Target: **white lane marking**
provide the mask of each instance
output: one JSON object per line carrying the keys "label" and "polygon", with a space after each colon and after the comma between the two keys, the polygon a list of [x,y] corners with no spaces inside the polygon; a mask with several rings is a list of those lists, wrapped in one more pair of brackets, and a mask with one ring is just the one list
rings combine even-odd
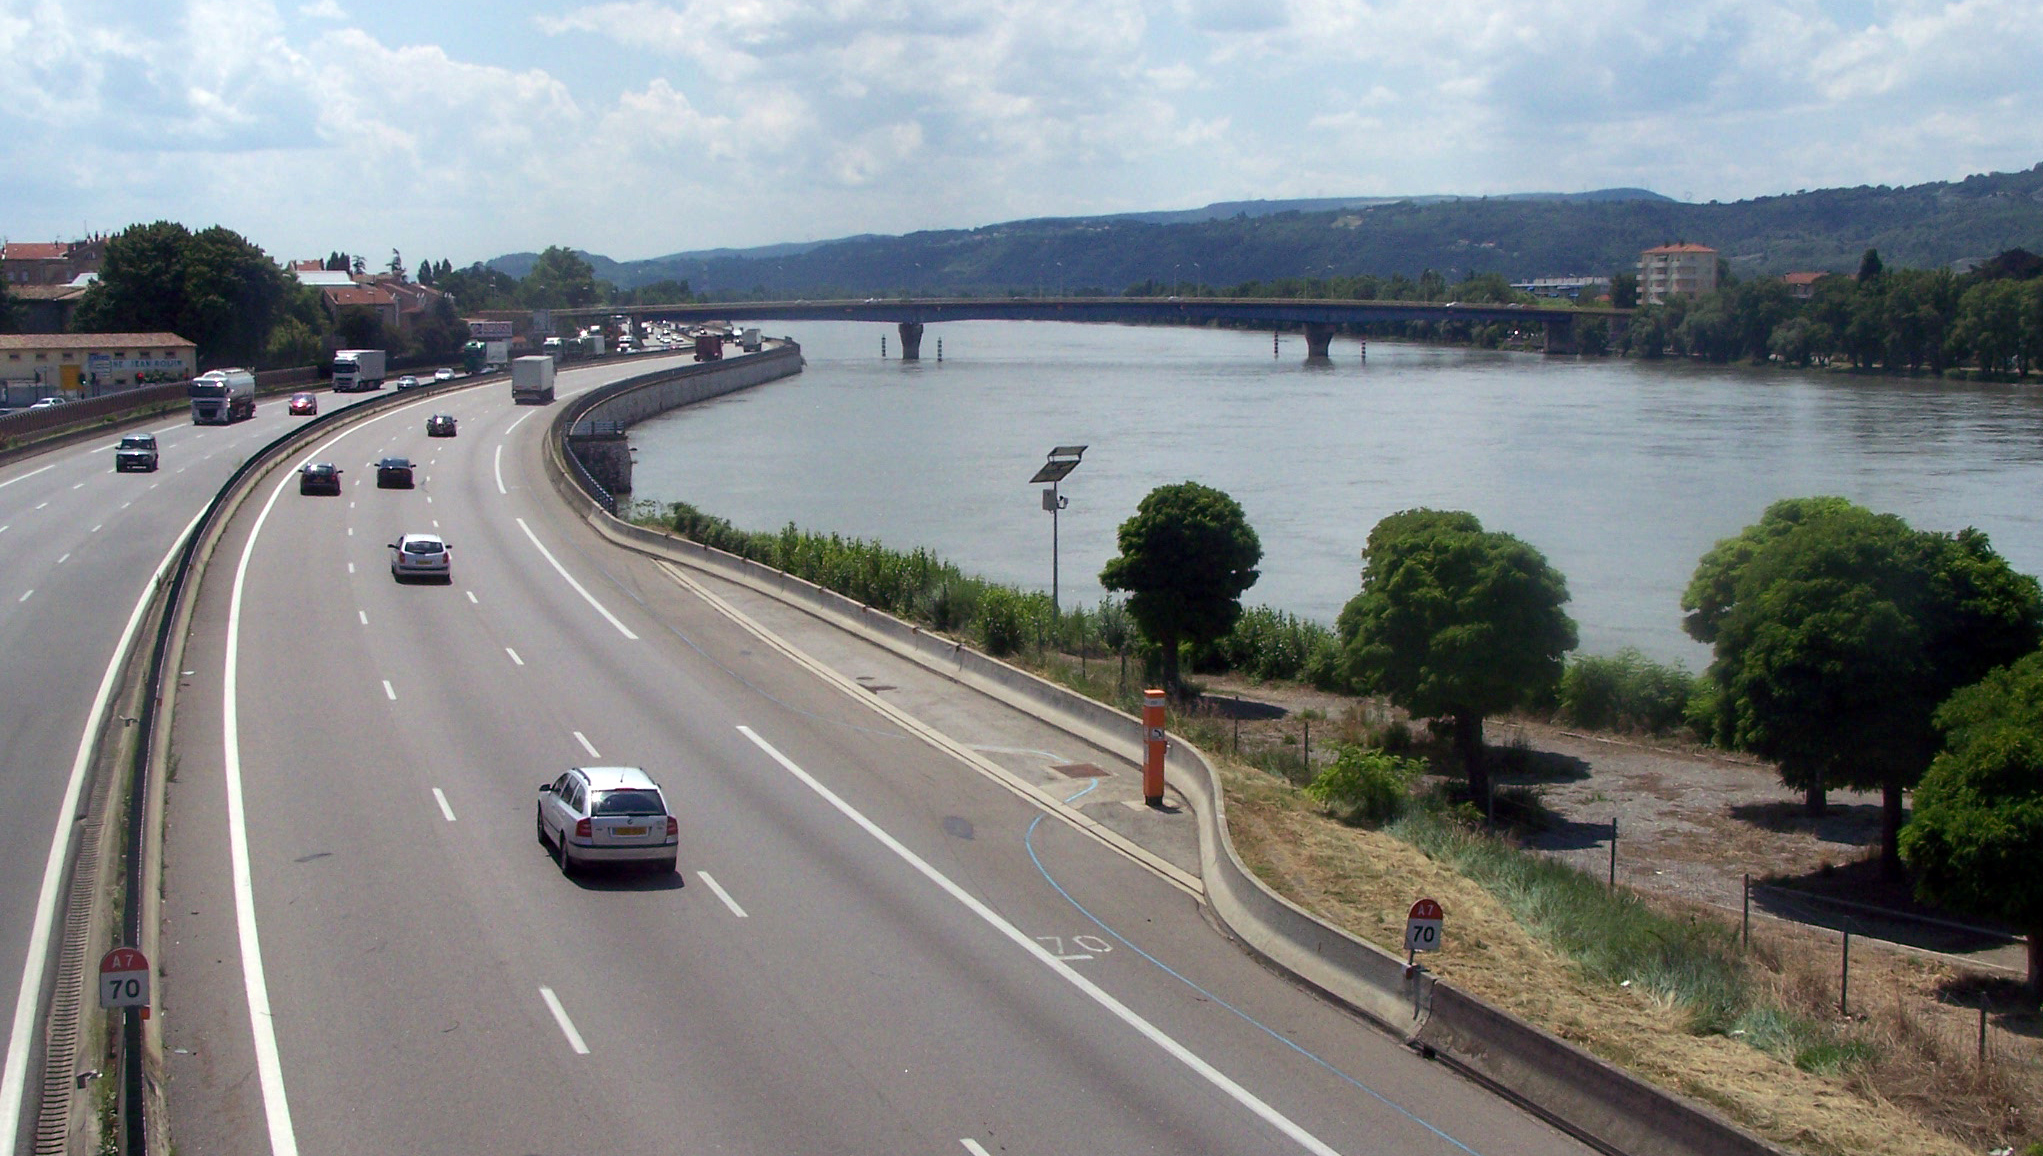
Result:
{"label": "white lane marking", "polygon": [[152,490],[159,487],[160,483],[152,482],[148,488]]}
{"label": "white lane marking", "polygon": [[34,593],[34,589],[31,588],[19,597],[18,602],[25,602]]}
{"label": "white lane marking", "polygon": [[525,662],[513,648],[505,647],[506,652],[514,663],[519,666],[524,666]]}
{"label": "white lane marking", "polygon": [[60,565],[65,563],[71,555],[70,551],[60,556],[56,564]]}
{"label": "white lane marking", "polygon": [[15,483],[48,471],[55,468],[58,463],[52,464],[21,474],[4,482],[0,482],[0,489]]}
{"label": "white lane marking", "polygon": [[577,1030],[554,991],[549,987],[541,986],[539,990],[542,998],[576,1054],[581,1055],[589,1054],[590,1050]]}
{"label": "white lane marking", "polygon": [[85,485],[84,481],[76,484],[71,488],[74,490],[81,489]]}
{"label": "white lane marking", "polygon": [[95,448],[89,452],[94,454],[102,452],[107,452],[115,448],[113,445],[106,445]]}
{"label": "white lane marking", "polygon": [[5,533],[10,527],[11,523],[10,525],[0,525],[0,533]]}
{"label": "white lane marking", "polygon": [[824,785],[747,726],[735,728],[781,766],[897,856],[1038,961],[1212,1085],[1315,1156],[1339,1156],[1337,1151],[1246,1089],[1041,946]]}
{"label": "white lane marking", "polygon": [[356,500],[350,500],[349,504],[349,508],[352,509],[356,508]]}
{"label": "white lane marking", "polygon": [[440,524],[437,519],[433,519],[432,524],[434,528],[440,528]]}
{"label": "white lane marking", "polygon": [[119,670],[124,665],[145,611],[170,564],[203,514],[196,515],[178,535],[143,587],[105,672],[88,713],[60,809],[37,900],[3,1068],[0,1068],[0,1146],[11,1150],[17,1140],[42,979],[48,968],[59,887],[68,861],[77,805]]}
{"label": "white lane marking", "polygon": [[573,736],[592,758],[601,758],[600,754],[586,736],[581,731],[572,731]]}
{"label": "white lane marking", "polygon": [[432,793],[446,821],[451,822],[458,821],[442,789],[434,786]]}
{"label": "white lane marking", "polygon": [[132,500],[123,503],[120,508],[122,509],[126,509],[132,506],[133,502]]}
{"label": "white lane marking", "polygon": [[478,600],[472,590],[470,591],[464,591],[469,601],[473,604],[479,604]]}
{"label": "white lane marking", "polygon": [[366,612],[362,610],[358,610],[358,617],[361,625],[365,626],[368,625],[366,614]]}
{"label": "white lane marking", "polygon": [[46,501],[37,505],[34,509],[39,510],[46,508],[50,503]]}
{"label": "white lane marking", "polygon": [[748,918],[747,913],[709,873],[698,871],[698,875],[704,882],[737,918]]}
{"label": "white lane marking", "polygon": [[426,495],[426,500],[428,504],[433,504],[433,497],[430,495]]}
{"label": "white lane marking", "polygon": [[347,536],[354,536],[354,529],[350,526],[347,530]]}
{"label": "white lane marking", "polygon": [[960,1139],[962,1146],[973,1156],[990,1156],[986,1149],[973,1139],[968,1137]]}
{"label": "white lane marking", "polygon": [[102,527],[104,523],[91,527],[90,533],[97,533]]}
{"label": "white lane marking", "polygon": [[517,522],[531,541],[558,573],[594,608],[629,640],[639,640],[637,636],[606,608],[561,565],[522,518],[517,518]]}
{"label": "white lane marking", "polygon": [[347,565],[347,569],[350,574],[355,573],[355,564],[350,561]]}
{"label": "white lane marking", "polygon": [[503,447],[501,443],[495,447],[493,466],[496,484],[500,494],[507,494],[501,471],[501,460]]}
{"label": "white lane marking", "polygon": [[510,426],[505,429],[506,436],[513,431],[536,411],[531,411],[517,418]]}
{"label": "white lane marking", "polygon": [[393,686],[389,680],[385,679],[381,683],[388,700],[395,701],[396,697]]}

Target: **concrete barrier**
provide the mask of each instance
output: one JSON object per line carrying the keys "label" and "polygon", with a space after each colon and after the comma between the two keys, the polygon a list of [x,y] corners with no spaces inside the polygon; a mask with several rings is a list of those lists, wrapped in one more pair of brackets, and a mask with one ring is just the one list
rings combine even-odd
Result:
{"label": "concrete barrier", "polygon": [[[1323,921],[1270,889],[1243,865],[1228,833],[1221,777],[1195,745],[1173,735],[1166,766],[1168,781],[1190,804],[1198,821],[1205,898],[1213,914],[1245,947],[1328,996],[1600,1150],[1620,1156],[1785,1156],[1781,1151],[1710,1110],[1609,1064],[1568,1042],[1423,972],[1408,977],[1402,959]],[[1143,738],[1140,719],[813,583],[738,556],[616,519],[575,483],[565,459],[564,436],[575,414],[557,416],[545,459],[554,489],[604,537],[624,547],[689,566],[776,597],[1140,766]]]}

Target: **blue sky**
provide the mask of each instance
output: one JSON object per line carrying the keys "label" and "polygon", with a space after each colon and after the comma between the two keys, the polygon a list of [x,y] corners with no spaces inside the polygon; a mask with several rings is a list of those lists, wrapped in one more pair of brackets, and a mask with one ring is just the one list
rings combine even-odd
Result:
{"label": "blue sky", "polygon": [[682,250],[982,224],[1023,217],[1191,207],[1218,200],[1361,194],[1486,193],[1639,185],[1685,199],[1728,199],[1833,185],[1904,184],[2043,162],[2043,11],[2034,0],[1845,3],[1816,0],[1150,0],[217,0],[0,0],[0,236],[47,241],[159,218],[235,227],[281,258],[347,251],[469,261],[558,242],[626,259]]}

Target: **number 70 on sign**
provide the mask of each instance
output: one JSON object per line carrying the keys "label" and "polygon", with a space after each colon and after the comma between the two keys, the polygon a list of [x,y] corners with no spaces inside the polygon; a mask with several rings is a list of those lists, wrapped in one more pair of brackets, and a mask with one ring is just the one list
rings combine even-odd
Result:
{"label": "number 70 on sign", "polygon": [[1405,945],[1409,953],[1438,951],[1441,947],[1444,912],[1440,904],[1433,899],[1421,899],[1414,904],[1409,912],[1405,937]]}

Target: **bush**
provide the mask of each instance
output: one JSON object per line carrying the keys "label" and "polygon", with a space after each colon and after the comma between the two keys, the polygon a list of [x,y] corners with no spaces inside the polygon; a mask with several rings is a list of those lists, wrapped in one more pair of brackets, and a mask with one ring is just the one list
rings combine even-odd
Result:
{"label": "bush", "polygon": [[1388,822],[1404,813],[1413,786],[1426,771],[1424,762],[1358,746],[1344,745],[1333,763],[1319,773],[1303,791],[1323,806],[1342,812],[1348,817],[1372,823]]}
{"label": "bush", "polygon": [[989,587],[979,598],[976,631],[986,652],[996,657],[1011,655],[1022,647],[1026,636],[1025,613],[1021,598],[1015,591],[1002,587]]}
{"label": "bush", "polygon": [[1331,628],[1264,605],[1244,610],[1231,631],[1213,644],[1209,660],[1221,668],[1234,670],[1258,679],[1306,680],[1323,689],[1339,689],[1342,681],[1339,638]]}
{"label": "bush", "polygon": [[1610,656],[1579,656],[1569,663],[1560,682],[1557,717],[1574,725],[1591,729],[1628,731],[1651,734],[1669,734],[1684,725],[1699,680],[1677,664],[1655,663],[1636,648],[1627,647]]}

